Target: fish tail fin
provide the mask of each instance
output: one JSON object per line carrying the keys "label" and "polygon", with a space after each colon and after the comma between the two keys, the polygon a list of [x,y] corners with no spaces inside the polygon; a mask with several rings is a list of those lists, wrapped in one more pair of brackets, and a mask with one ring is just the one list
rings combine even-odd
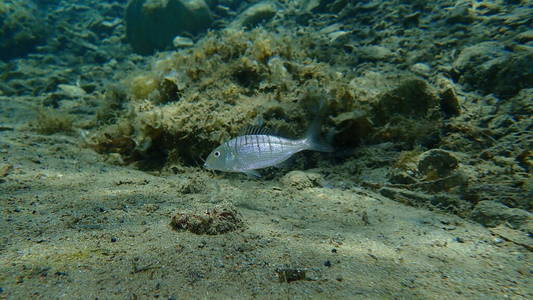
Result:
{"label": "fish tail fin", "polygon": [[320,131],[323,117],[322,114],[317,114],[314,119],[311,123],[308,129],[304,138],[305,143],[307,147],[305,149],[309,150],[324,152],[333,152],[334,148],[325,140],[320,136]]}

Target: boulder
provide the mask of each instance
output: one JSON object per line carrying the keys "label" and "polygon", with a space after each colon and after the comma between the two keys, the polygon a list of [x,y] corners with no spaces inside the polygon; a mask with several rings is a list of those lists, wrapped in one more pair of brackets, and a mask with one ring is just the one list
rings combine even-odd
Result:
{"label": "boulder", "polygon": [[455,169],[457,168],[459,163],[457,158],[452,154],[446,150],[438,149],[433,149],[423,153],[420,157],[418,165],[418,169],[420,173],[426,176],[441,178],[446,177],[452,174]]}
{"label": "boulder", "polygon": [[163,50],[171,46],[176,36],[194,36],[206,30],[212,24],[213,20],[210,10],[204,0],[131,0],[128,4],[126,10],[127,39],[135,51],[141,54],[150,54],[157,50]]}
{"label": "boulder", "polygon": [[498,42],[483,42],[463,49],[453,64],[453,66],[458,76],[459,82],[472,88],[477,89],[486,94],[493,93],[503,98],[510,98],[517,94],[521,89],[533,86],[533,51],[529,50],[519,51],[514,52],[509,50],[502,44]]}
{"label": "boulder", "polygon": [[271,19],[275,16],[277,12],[277,8],[275,4],[271,1],[266,0],[258,3],[251,6],[238,15],[232,23],[227,27],[237,30],[243,28],[252,28],[262,23]]}
{"label": "boulder", "polygon": [[510,208],[499,202],[488,200],[478,202],[472,213],[472,218],[476,221],[488,227],[494,227],[506,223],[514,227],[519,228],[528,223],[533,222],[533,215],[530,213],[524,210],[516,208]]}
{"label": "boulder", "polygon": [[36,46],[45,40],[48,31],[46,22],[34,5],[31,1],[12,0],[14,1],[0,1],[0,60],[7,60],[18,57],[22,57],[33,51]]}

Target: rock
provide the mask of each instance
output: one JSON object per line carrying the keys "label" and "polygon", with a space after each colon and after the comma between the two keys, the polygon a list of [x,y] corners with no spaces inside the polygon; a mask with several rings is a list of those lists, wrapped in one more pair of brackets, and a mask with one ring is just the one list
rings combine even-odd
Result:
{"label": "rock", "polygon": [[0,177],[6,177],[10,172],[13,168],[13,165],[9,164],[4,164],[0,165]]}
{"label": "rock", "polygon": [[394,184],[413,184],[417,183],[417,180],[407,172],[406,171],[395,168],[394,168],[389,171],[389,172],[387,176],[390,182]]}
{"label": "rock", "polygon": [[395,115],[401,115],[412,118],[419,119],[425,118],[430,111],[438,107],[440,103],[440,101],[428,83],[424,80],[415,78],[404,81],[397,87],[381,95],[378,101],[375,105],[374,112],[374,121],[379,125],[384,125],[390,122],[390,119]]}
{"label": "rock", "polygon": [[344,147],[349,146],[354,146],[361,142],[362,140],[370,135],[372,131],[372,124],[367,113],[361,110],[353,110],[348,112],[343,112],[336,116],[331,118],[337,129],[334,139],[335,145]]}
{"label": "rock", "polygon": [[[500,225],[489,229],[492,235],[501,237],[494,240],[495,243],[500,243],[504,241],[509,241],[515,244],[520,245],[524,247],[530,251],[533,251],[533,240],[530,235],[531,232],[533,232],[531,225],[533,225],[533,222],[529,222],[530,226],[525,228],[521,228],[522,231],[514,230],[504,225]],[[524,234],[525,231],[529,234]]]}
{"label": "rock", "polygon": [[308,188],[317,187],[321,186],[320,182],[323,180],[322,176],[316,173],[299,171],[291,171],[281,178],[281,181],[285,186],[295,188],[299,190]]}
{"label": "rock", "polygon": [[370,114],[373,127],[375,130],[371,135],[372,141],[377,143],[384,142],[398,142],[403,144],[412,146],[416,145],[429,146],[436,143],[439,137],[437,133],[441,124],[441,119],[443,115],[440,111],[440,101],[435,89],[424,80],[417,78],[407,77],[396,87],[385,92],[371,100],[372,110]]}
{"label": "rock", "polygon": [[472,212],[472,218],[476,221],[488,227],[494,227],[506,223],[518,228],[525,224],[530,223],[533,219],[533,215],[530,213],[524,210],[516,208],[510,208],[496,201],[487,200],[478,202],[477,204]]}
{"label": "rock", "polygon": [[141,54],[150,54],[157,50],[163,50],[171,46],[174,38],[179,35],[196,35],[206,30],[212,24],[213,20],[211,13],[206,3],[202,0],[133,0],[128,3],[126,10],[127,38],[135,51]]}
{"label": "rock", "polygon": [[256,26],[260,23],[267,21],[274,17],[277,11],[277,7],[273,2],[269,1],[263,1],[251,6],[242,12],[228,27],[234,29],[239,29],[243,27],[248,28],[252,28]]}
{"label": "rock", "polygon": [[466,24],[470,23],[474,20],[474,16],[471,10],[470,11],[471,4],[470,4],[466,2],[461,2],[463,3],[456,4],[456,6],[449,10],[447,14],[446,19],[447,23],[461,23]]}
{"label": "rock", "polygon": [[389,49],[385,47],[374,45],[372,46],[365,46],[358,48],[358,55],[359,55],[361,59],[365,60],[376,61],[382,61],[387,59],[392,56],[393,56],[393,52]]}
{"label": "rock", "polygon": [[305,3],[304,10],[314,13],[332,13],[337,14],[347,6],[351,2],[347,0],[310,0],[301,2]]}
{"label": "rock", "polygon": [[502,104],[500,109],[501,113],[510,115],[514,118],[515,122],[518,120],[528,120],[533,114],[533,101],[531,101],[533,97],[533,89],[523,89],[514,97],[506,101]]}
{"label": "rock", "polygon": [[428,65],[424,63],[416,63],[410,67],[410,70],[414,73],[420,76],[427,77],[430,75],[431,71],[431,67]]}
{"label": "rock", "polygon": [[438,178],[442,178],[451,175],[453,171],[457,168],[458,164],[458,159],[449,152],[445,150],[439,149],[433,149],[423,153],[420,157],[418,165],[418,169],[420,173],[427,177]]}
{"label": "rock", "polygon": [[59,84],[58,87],[60,91],[61,91],[67,96],[71,98],[78,98],[83,97],[87,95],[86,91],[84,90],[80,87],[75,85]]}
{"label": "rock", "polygon": [[0,60],[7,60],[18,57],[22,57],[33,51],[35,47],[46,39],[48,28],[46,21],[35,7],[31,1],[15,0],[11,1],[0,1]]}
{"label": "rock", "polygon": [[458,72],[459,78],[459,82],[481,91],[487,94],[494,93],[503,98],[509,98],[517,94],[521,89],[533,86],[533,77],[531,73],[533,69],[533,51],[521,51],[513,52],[509,51],[501,44],[497,42],[483,42],[463,49],[453,64],[454,69]]}
{"label": "rock", "polygon": [[194,45],[194,41],[188,37],[176,36],[173,40],[173,42],[172,43],[175,48],[183,48],[190,47]]}
{"label": "rock", "polygon": [[198,212],[191,212],[187,211],[178,213],[172,217],[170,225],[174,230],[179,231],[186,230],[196,234],[200,234],[217,235],[236,230],[244,226],[241,216],[231,204],[223,204],[212,208],[198,210]]}
{"label": "rock", "polygon": [[441,109],[444,114],[448,117],[456,116],[461,114],[461,104],[454,85],[450,79],[442,78],[438,78],[438,82],[441,87],[439,93]]}
{"label": "rock", "polygon": [[533,30],[528,30],[518,34],[514,39],[519,42],[522,43],[526,43],[532,41],[533,41]]}

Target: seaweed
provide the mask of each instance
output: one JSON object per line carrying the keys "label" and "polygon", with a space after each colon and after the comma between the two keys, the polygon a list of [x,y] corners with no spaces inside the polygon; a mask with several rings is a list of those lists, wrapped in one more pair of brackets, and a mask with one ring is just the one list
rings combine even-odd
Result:
{"label": "seaweed", "polygon": [[36,118],[34,121],[30,122],[30,126],[34,128],[38,132],[43,134],[66,133],[72,133],[74,130],[74,116],[71,115],[65,112],[50,108],[42,107],[38,107],[36,114]]}

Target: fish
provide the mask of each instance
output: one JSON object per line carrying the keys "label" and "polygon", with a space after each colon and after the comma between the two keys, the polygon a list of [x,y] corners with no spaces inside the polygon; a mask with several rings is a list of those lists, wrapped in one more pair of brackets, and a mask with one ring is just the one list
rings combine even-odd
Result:
{"label": "fish", "polygon": [[333,147],[319,139],[319,122],[314,120],[304,136],[298,139],[291,139],[272,134],[269,129],[253,127],[249,129],[242,135],[235,137],[215,148],[207,157],[204,166],[207,169],[228,172],[239,172],[256,177],[260,177],[258,169],[276,166],[284,162],[296,153],[306,150],[325,152],[333,152]]}

